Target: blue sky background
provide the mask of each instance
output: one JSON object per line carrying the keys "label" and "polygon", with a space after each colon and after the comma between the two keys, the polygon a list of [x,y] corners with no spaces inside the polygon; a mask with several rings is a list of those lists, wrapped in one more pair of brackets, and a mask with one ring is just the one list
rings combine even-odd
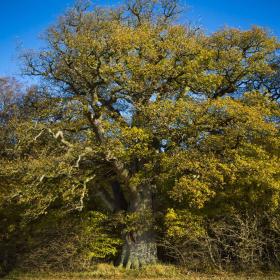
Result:
{"label": "blue sky background", "polygon": [[[17,56],[20,48],[39,48],[43,43],[37,38],[65,10],[73,5],[74,0],[0,0],[0,76],[12,75],[20,78],[19,64],[17,60]],[[208,32],[212,32],[224,26],[237,27],[243,29],[247,29],[254,25],[259,25],[267,28],[276,36],[280,37],[280,22],[279,18],[280,6],[280,0],[196,0],[181,0],[184,6],[188,7],[187,13],[183,15],[183,19],[192,22],[201,26]],[[119,0],[92,0],[98,5],[116,5],[122,2]]]}

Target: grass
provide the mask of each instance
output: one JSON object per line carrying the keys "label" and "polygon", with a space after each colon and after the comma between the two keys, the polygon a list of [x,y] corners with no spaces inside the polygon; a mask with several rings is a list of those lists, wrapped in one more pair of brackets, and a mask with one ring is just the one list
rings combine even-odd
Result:
{"label": "grass", "polygon": [[183,272],[174,266],[170,265],[163,265],[159,264],[146,267],[140,270],[131,270],[127,271],[124,269],[120,269],[108,264],[99,264],[93,271],[87,272],[35,272],[23,273],[18,271],[10,274],[3,279],[8,280],[74,280],[107,279],[125,279],[130,280],[134,279],[149,280],[216,280],[262,280],[266,279],[273,280],[280,280],[280,274],[268,275],[259,273],[254,275],[236,274],[217,273],[212,275],[188,272]]}

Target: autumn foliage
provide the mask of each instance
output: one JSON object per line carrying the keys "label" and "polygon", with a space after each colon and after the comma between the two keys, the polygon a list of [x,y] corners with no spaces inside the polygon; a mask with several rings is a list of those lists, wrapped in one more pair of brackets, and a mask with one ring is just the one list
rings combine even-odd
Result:
{"label": "autumn foliage", "polygon": [[20,56],[24,64],[23,74],[39,77],[41,82],[29,89],[8,78],[0,79],[0,220],[0,273],[16,267],[24,269],[36,268],[53,269],[89,269],[97,262],[106,261],[130,268],[136,268],[159,261],[175,263],[191,269],[280,269],[280,228],[279,99],[279,42],[261,27],[253,27],[248,31],[226,28],[208,36],[199,29],[182,24],[183,19],[178,20],[179,7],[175,1],[154,1],[136,0],[114,9],[97,9],[80,2],[45,32],[46,48],[38,51],[27,51]]}

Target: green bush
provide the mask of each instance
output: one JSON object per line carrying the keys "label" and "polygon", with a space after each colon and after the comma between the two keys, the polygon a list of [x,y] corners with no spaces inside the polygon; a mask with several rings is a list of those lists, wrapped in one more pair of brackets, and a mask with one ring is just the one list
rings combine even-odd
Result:
{"label": "green bush", "polygon": [[95,263],[101,261],[106,261],[112,259],[117,253],[118,248],[121,244],[120,239],[109,231],[111,230],[108,216],[100,212],[92,211],[85,214],[73,216],[71,215],[62,215],[55,213],[42,220],[31,229],[28,241],[28,251],[21,258],[19,262],[19,268],[26,270],[32,269],[49,270],[87,270]]}

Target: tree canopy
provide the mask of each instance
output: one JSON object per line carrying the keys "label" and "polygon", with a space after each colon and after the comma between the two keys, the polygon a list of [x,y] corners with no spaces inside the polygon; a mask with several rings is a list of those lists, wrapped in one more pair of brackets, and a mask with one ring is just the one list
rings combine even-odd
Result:
{"label": "tree canopy", "polygon": [[92,257],[104,257],[117,253],[122,242],[119,264],[134,268],[157,261],[157,241],[161,238],[186,238],[184,234],[185,226],[178,217],[187,213],[188,217],[199,217],[208,219],[258,213],[262,215],[278,215],[280,198],[279,147],[279,61],[278,54],[279,42],[261,27],[253,27],[248,31],[226,28],[209,35],[200,30],[183,24],[175,18],[181,9],[176,1],[162,0],[157,1],[133,0],[118,8],[108,9],[96,8],[80,3],[63,15],[45,34],[46,49],[23,53],[24,74],[41,77],[40,84],[24,91],[13,80],[0,79],[0,123],[1,127],[0,214],[6,222],[5,227],[10,229],[3,240],[8,240],[17,231],[25,231],[30,224],[36,225],[57,211],[74,217],[98,210],[110,225],[100,225],[101,231],[97,234],[108,241],[108,248],[98,256],[98,245]]}

